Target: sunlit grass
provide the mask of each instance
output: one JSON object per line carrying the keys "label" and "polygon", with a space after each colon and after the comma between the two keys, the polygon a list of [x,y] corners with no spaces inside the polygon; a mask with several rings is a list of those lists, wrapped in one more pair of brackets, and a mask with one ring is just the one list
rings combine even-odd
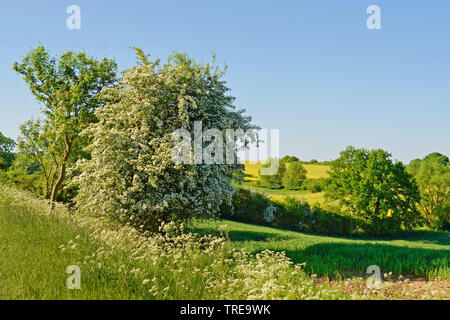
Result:
{"label": "sunlit grass", "polygon": [[295,263],[306,263],[306,268],[308,272],[324,276],[337,277],[348,277],[356,275],[364,275],[369,265],[378,265],[384,274],[391,272],[396,275],[410,275],[434,279],[440,278],[450,281],[450,233],[426,231],[416,232],[407,236],[386,239],[374,238],[349,238],[310,234],[230,221],[201,220],[194,223],[192,227],[196,231],[207,234],[216,232],[218,225],[226,224],[232,241],[237,248],[245,248],[255,253],[266,249],[285,252]]}
{"label": "sunlit grass", "polygon": [[[284,254],[261,250],[255,255],[245,250],[237,250],[231,242],[220,236],[201,236],[190,233],[181,233],[167,229],[164,236],[146,234],[127,226],[121,226],[108,219],[91,217],[78,212],[69,213],[65,207],[59,205],[52,211],[45,201],[36,199],[27,193],[0,186],[0,299],[348,299],[350,296],[327,285],[319,285],[302,270],[302,266],[293,264]],[[66,283],[69,274],[65,272],[69,265],[78,265],[81,270],[81,290],[68,290]],[[221,228],[216,224],[214,232]]]}

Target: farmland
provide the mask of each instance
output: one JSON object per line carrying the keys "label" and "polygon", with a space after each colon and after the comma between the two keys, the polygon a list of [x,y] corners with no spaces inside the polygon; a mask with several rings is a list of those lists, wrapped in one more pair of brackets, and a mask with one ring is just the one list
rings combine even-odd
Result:
{"label": "farmland", "polygon": [[[289,196],[304,200],[313,205],[323,203],[324,199],[324,196],[322,192],[316,193],[312,193],[308,191],[297,191],[282,189],[280,190],[264,188],[257,185],[261,163],[249,163],[248,160],[245,164],[245,172],[246,176],[243,185],[243,187],[265,194],[273,201],[282,201],[287,196]],[[306,177],[309,179],[313,179],[326,178],[329,166],[325,165],[305,164],[303,166],[307,172]]]}
{"label": "farmland", "polygon": [[[425,231],[416,233],[407,238],[376,239],[366,238],[348,238],[309,234],[228,221],[210,220],[196,220],[189,224],[188,231],[195,233],[169,239],[169,246],[152,238],[145,238],[128,227],[121,227],[113,222],[100,221],[91,217],[69,215],[64,207],[59,206],[51,214],[45,201],[34,199],[31,195],[1,187],[0,200],[0,252],[0,299],[231,299],[272,299],[277,298],[300,299],[366,299],[391,298],[419,298],[448,299],[450,272],[450,233]],[[383,273],[393,274],[386,279],[384,290],[371,292],[357,289],[365,286],[365,271],[368,265],[378,264]],[[81,290],[67,290],[67,267],[74,264],[81,266]],[[274,286],[269,290],[263,289],[268,281]],[[425,293],[417,290],[426,285]],[[298,267],[292,268],[291,261]],[[352,280],[342,280],[351,276]]]}
{"label": "farmland", "polygon": [[245,248],[255,253],[266,249],[285,252],[295,263],[306,263],[306,269],[309,273],[323,276],[343,278],[364,274],[369,265],[379,265],[382,271],[387,273],[391,272],[395,275],[409,275],[431,279],[443,279],[450,280],[450,233],[425,231],[419,231],[407,237],[379,238],[351,238],[309,234],[230,221],[201,220],[193,224],[192,228],[197,232],[205,234],[215,233],[219,225],[226,225],[230,239],[237,248]]}

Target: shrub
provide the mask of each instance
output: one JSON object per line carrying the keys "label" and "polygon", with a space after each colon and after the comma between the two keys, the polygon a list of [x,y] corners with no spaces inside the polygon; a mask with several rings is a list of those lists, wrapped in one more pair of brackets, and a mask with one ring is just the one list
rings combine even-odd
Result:
{"label": "shrub", "polygon": [[320,178],[318,179],[309,179],[305,180],[304,184],[304,188],[307,190],[311,191],[312,193],[316,193],[324,191],[327,185],[327,179],[325,178]]}
{"label": "shrub", "polygon": [[231,204],[223,204],[221,207],[221,217],[237,221],[246,222],[257,224],[269,224],[273,221],[268,221],[268,215],[273,214],[273,210],[277,210],[269,199],[265,195],[243,188],[239,188],[233,196]]}
{"label": "shrub", "polygon": [[[286,167],[284,162],[280,161],[279,162],[279,166],[278,171],[276,174],[270,175],[261,175],[261,167],[259,170],[259,185],[266,188],[273,189],[279,189],[283,188],[283,185],[282,180]],[[269,159],[268,163],[262,165],[262,168],[271,168],[273,159]]]}
{"label": "shrub", "polygon": [[282,184],[286,189],[293,190],[299,190],[302,186],[302,185],[306,178],[306,170],[302,165],[300,162],[291,162],[287,167],[283,174],[282,179]]}
{"label": "shrub", "polygon": [[308,226],[308,230],[314,232],[333,235],[350,235],[354,231],[355,224],[352,218],[334,210],[321,208],[316,206],[312,210],[312,223]]}
{"label": "shrub", "polygon": [[274,225],[284,228],[298,230],[305,230],[312,221],[311,209],[306,201],[300,200],[294,197],[286,197],[279,205],[280,207],[279,212],[276,216],[274,220]]}

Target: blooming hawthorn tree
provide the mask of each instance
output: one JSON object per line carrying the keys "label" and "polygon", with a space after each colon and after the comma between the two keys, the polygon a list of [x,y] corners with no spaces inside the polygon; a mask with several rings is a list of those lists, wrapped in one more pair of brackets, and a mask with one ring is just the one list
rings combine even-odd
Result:
{"label": "blooming hawthorn tree", "polygon": [[[99,122],[86,129],[85,134],[92,136],[92,144],[88,147],[93,159],[78,162],[81,173],[78,180],[80,188],[76,201],[79,209],[110,216],[155,231],[163,222],[184,220],[200,216],[214,216],[223,202],[231,200],[234,190],[231,184],[233,179],[241,180],[243,176],[243,165],[237,161],[232,164],[185,163],[173,161],[173,151],[177,144],[173,137],[173,132],[182,129],[194,134],[195,124],[201,121],[204,128],[214,128],[221,132],[231,128],[252,129],[251,118],[243,116],[243,110],[237,111],[233,103],[234,98],[228,95],[229,90],[222,78],[225,71],[211,64],[199,64],[185,54],[173,53],[165,64],[161,64],[159,59],[152,60],[139,49],[135,49],[139,63],[125,72],[123,78],[117,86],[104,91],[106,106],[95,111]],[[201,145],[207,148],[211,142],[204,138]]]}

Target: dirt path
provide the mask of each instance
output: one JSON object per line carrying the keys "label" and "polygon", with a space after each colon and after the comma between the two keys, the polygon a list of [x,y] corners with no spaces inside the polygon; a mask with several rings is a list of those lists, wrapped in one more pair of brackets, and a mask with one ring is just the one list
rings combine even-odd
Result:
{"label": "dirt path", "polygon": [[365,280],[359,276],[354,278],[345,280],[338,280],[318,279],[318,281],[323,283],[325,282],[346,292],[349,294],[356,294],[364,298],[373,299],[385,299],[420,300],[438,300],[442,299],[446,300],[450,300],[450,281],[448,280],[429,281],[425,279],[421,278],[406,277],[398,279],[390,279],[381,282],[379,288],[375,289],[369,289]]}

